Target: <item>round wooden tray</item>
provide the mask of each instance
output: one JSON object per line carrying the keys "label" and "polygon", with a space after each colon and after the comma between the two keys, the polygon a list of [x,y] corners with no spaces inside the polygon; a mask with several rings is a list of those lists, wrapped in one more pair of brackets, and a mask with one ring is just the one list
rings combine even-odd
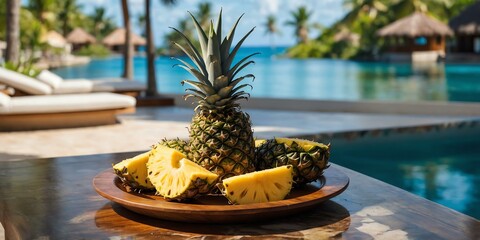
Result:
{"label": "round wooden tray", "polygon": [[164,200],[161,196],[156,196],[152,193],[139,193],[127,191],[118,177],[114,174],[112,169],[105,170],[97,175],[93,180],[93,185],[98,194],[106,198],[121,205],[126,208],[138,213],[160,219],[184,222],[209,223],[219,223],[248,222],[264,220],[298,213],[308,209],[339,194],[345,190],[349,183],[349,178],[344,173],[332,166],[326,169],[322,178],[317,181],[299,189],[293,189],[286,199],[279,201],[264,203],[260,203],[241,205],[229,205],[225,197],[217,195],[204,196],[187,203],[171,202]]}

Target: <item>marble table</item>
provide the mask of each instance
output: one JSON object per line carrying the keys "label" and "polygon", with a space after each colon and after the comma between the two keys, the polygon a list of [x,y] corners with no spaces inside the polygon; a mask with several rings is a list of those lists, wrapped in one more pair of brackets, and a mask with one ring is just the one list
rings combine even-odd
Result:
{"label": "marble table", "polygon": [[321,204],[312,210],[280,219],[242,224],[193,224],[172,222],[146,217],[132,212],[99,196],[92,187],[92,179],[99,173],[122,159],[133,156],[139,152],[122,153],[39,159],[0,163],[0,220],[5,229],[6,239],[115,239],[137,238],[182,239],[188,238],[197,239],[323,239],[327,238],[362,239],[480,239],[480,221],[366,176],[342,167],[335,166],[350,177],[350,185],[347,190],[338,196]]}

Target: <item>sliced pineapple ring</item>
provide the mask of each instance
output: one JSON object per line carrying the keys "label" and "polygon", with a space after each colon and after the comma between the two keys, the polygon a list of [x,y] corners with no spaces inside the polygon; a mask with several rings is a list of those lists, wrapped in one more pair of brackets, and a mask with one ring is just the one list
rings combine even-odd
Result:
{"label": "sliced pineapple ring", "polygon": [[150,151],[122,161],[114,165],[113,168],[115,174],[119,176],[122,181],[136,190],[153,190],[154,186],[151,183],[147,177],[147,171],[146,164],[149,158]]}
{"label": "sliced pineapple ring", "polygon": [[293,177],[293,167],[289,165],[279,167],[232,177],[223,180],[223,187],[222,191],[231,204],[244,204],[268,202],[276,201],[284,199],[290,191],[292,187]]}
{"label": "sliced pineapple ring", "polygon": [[157,194],[169,199],[182,201],[183,200],[194,198],[199,194],[209,193],[211,189],[217,182],[218,176],[193,162],[185,158],[185,155],[177,150],[160,145],[155,146],[147,163],[148,177],[157,191]]}

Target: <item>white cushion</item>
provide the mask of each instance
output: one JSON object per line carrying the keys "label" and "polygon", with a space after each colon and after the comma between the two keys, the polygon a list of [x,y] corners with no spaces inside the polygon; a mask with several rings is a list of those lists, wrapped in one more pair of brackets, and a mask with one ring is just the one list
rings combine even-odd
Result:
{"label": "white cushion", "polygon": [[67,80],[61,82],[58,87],[53,90],[53,94],[60,94],[81,93],[88,93],[92,92],[93,85],[92,81],[86,80],[78,80],[70,81],[72,80]]}
{"label": "white cushion", "polygon": [[13,114],[34,114],[49,113],[72,112],[118,109],[130,107],[135,107],[136,101],[134,97],[119,94],[109,93],[90,93],[88,94],[48,95],[49,96],[34,96],[12,97],[10,103],[9,108],[0,107],[0,115]]}
{"label": "white cushion", "polygon": [[49,86],[35,79],[30,77],[10,70],[0,67],[0,84],[4,84],[11,87],[28,94],[39,95],[47,95],[52,93],[52,88]]}
{"label": "white cushion", "polygon": [[8,106],[11,99],[11,97],[1,92],[0,93],[0,107],[4,107]]}
{"label": "white cushion", "polygon": [[48,85],[54,89],[58,88],[61,83],[62,83],[63,79],[63,78],[54,73],[47,70],[42,70],[40,73],[36,78],[42,82]]}

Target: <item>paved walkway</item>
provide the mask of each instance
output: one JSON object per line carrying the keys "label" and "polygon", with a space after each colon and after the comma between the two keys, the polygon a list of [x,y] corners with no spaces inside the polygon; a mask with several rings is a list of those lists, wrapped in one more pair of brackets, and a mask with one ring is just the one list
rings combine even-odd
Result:
{"label": "paved walkway", "polygon": [[[94,127],[20,132],[0,133],[0,161],[8,161],[29,158],[64,156],[146,150],[153,144],[164,138],[188,138],[188,127],[193,113],[191,109],[176,107],[146,108],[138,108],[136,113],[132,115],[121,115],[121,124]],[[259,138],[269,138],[277,136],[292,136],[319,133],[329,133],[382,128],[425,125],[464,120],[468,117],[443,117],[433,116],[370,114],[348,113],[336,113],[292,111],[262,110],[249,109],[245,110],[251,115],[255,136]]]}

